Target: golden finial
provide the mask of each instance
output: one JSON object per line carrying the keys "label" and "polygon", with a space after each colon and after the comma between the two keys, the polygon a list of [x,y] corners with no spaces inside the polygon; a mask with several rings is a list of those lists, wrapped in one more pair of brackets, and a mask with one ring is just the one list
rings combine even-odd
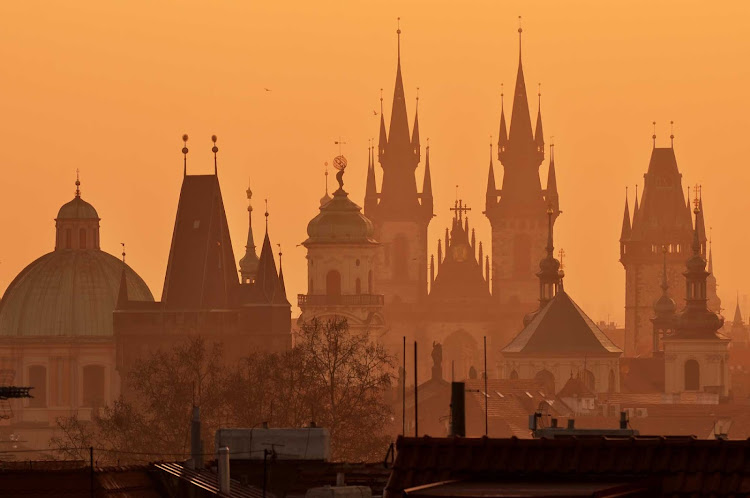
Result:
{"label": "golden finial", "polygon": [[183,146],[182,151],[184,158],[184,176],[186,176],[186,160],[189,150],[187,146],[188,136],[187,134],[183,134],[182,139],[184,143],[184,148]]}
{"label": "golden finial", "polygon": [[564,249],[560,248],[558,252],[559,256],[560,264],[560,269],[562,269],[564,268],[563,259],[566,253],[565,253]]}
{"label": "golden finial", "polygon": [[219,149],[216,145],[217,140],[217,136],[215,134],[211,136],[211,139],[214,145],[213,145],[212,149],[211,149],[214,155],[215,175],[217,174],[217,153]]}
{"label": "golden finial", "polygon": [[76,183],[75,181],[76,189],[75,196],[79,198],[81,193],[80,190],[80,172],[78,168],[76,170]]}
{"label": "golden finial", "polygon": [[701,211],[700,210],[699,208],[700,204],[701,186],[697,184],[696,184],[694,188],[694,201],[693,199],[694,207],[694,213],[697,214]]}
{"label": "golden finial", "polygon": [[653,145],[655,148],[656,134],[656,121],[654,121],[652,122],[653,126],[653,136],[652,134]]}
{"label": "golden finial", "polygon": [[267,198],[263,201],[265,201],[265,212],[264,214],[265,218],[266,232],[268,232],[268,219],[269,215],[268,208],[268,200]]}
{"label": "golden finial", "polygon": [[125,243],[123,242],[121,242],[122,250],[122,262],[125,263],[126,254],[125,247]]}
{"label": "golden finial", "polygon": [[671,145],[673,149],[674,143],[674,121],[670,121],[670,135]]}

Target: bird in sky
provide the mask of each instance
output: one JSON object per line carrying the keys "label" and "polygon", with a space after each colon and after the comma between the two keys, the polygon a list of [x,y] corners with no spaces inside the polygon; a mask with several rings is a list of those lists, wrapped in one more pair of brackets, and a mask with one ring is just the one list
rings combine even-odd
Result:
{"label": "bird in sky", "polygon": [[377,116],[378,114],[378,112],[374,110],[373,111],[373,115]]}
{"label": "bird in sky", "polygon": [[264,89],[266,92],[270,92],[272,90],[268,88],[264,88]]}

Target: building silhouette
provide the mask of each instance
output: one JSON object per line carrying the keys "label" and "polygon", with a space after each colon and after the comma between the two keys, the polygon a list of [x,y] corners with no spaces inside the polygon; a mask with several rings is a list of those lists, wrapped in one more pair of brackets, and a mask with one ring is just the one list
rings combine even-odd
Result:
{"label": "building silhouette", "polygon": [[[637,191],[631,222],[631,217],[627,198],[625,205],[620,240],[620,260],[626,272],[625,331],[625,356],[642,357],[653,354],[652,319],[654,315],[653,306],[662,293],[660,286],[662,280],[663,250],[666,249],[666,284],[671,293],[683,287],[684,262],[690,255],[694,229],[691,217],[691,208],[683,193],[682,176],[679,171],[673,146],[662,148],[655,145],[656,135],[648,169],[645,175],[642,199],[640,205]],[[698,235],[700,256],[706,259],[706,234],[702,202],[699,197],[699,209],[695,229]],[[720,305],[716,292],[715,278],[711,277],[708,293],[709,302],[714,306]]]}
{"label": "building silhouette", "polygon": [[[361,213],[361,208],[351,200],[343,187],[344,169],[337,174],[339,188],[329,197],[327,190],[321,201],[319,212],[309,223],[307,229],[308,237],[302,244],[307,250],[308,285],[307,293],[298,295],[298,304],[302,312],[298,320],[299,325],[312,319],[346,318],[351,331],[368,331],[379,337],[386,327],[383,312],[384,297],[377,290],[374,272],[380,244],[374,238],[374,227],[371,221]],[[368,172],[373,168],[372,149],[368,154]]]}
{"label": "building silhouette", "polygon": [[[114,330],[117,343],[117,367],[123,379],[138,358],[160,349],[167,349],[188,337],[200,337],[221,343],[229,359],[245,357],[253,350],[280,351],[291,348],[291,306],[287,300],[282,271],[277,269],[269,236],[266,211],[266,229],[255,273],[251,271],[252,265],[244,264],[241,283],[234,258],[216,167],[212,175],[188,175],[186,169],[183,179],[161,301],[152,303],[131,301],[129,293],[121,292],[114,315]],[[244,263],[252,262],[254,238],[249,222],[248,252],[243,259]],[[182,151],[187,156],[187,146]],[[123,283],[129,276],[123,275]]]}
{"label": "building silhouette", "polygon": [[497,189],[492,156],[490,160],[484,213],[489,220],[492,228],[492,296],[507,315],[502,326],[510,331],[509,340],[516,331],[514,324],[519,323],[522,315],[536,308],[537,282],[534,274],[536,262],[543,256],[547,233],[547,209],[551,206],[554,222],[560,214],[553,149],[551,148],[546,190],[541,188],[539,169],[545,157],[545,145],[542,121],[540,96],[535,128],[533,131],[521,56],[521,31],[519,27],[519,54],[518,69],[514,92],[510,125],[508,130],[503,107],[501,109],[500,126],[497,147],[497,159],[502,163],[503,171],[501,187]]}
{"label": "building silhouette", "polygon": [[563,285],[564,274],[559,261],[553,255],[553,240],[554,210],[551,206],[548,210],[548,233],[546,255],[539,263],[538,282],[538,308],[523,318],[524,329],[502,350],[502,369],[504,379],[534,379],[544,386],[547,392],[556,393],[561,391],[570,377],[579,376],[586,388],[594,393],[619,392],[620,380],[619,358],[623,353],[578,306],[564,290]]}
{"label": "building silhouette", "polygon": [[[32,398],[16,402],[9,429],[19,433],[28,448],[46,448],[60,416],[77,416],[79,420],[89,421],[96,410],[115,401],[120,396],[120,376],[115,367],[116,353],[112,319],[119,293],[127,292],[133,302],[147,306],[153,305],[153,296],[141,277],[122,260],[100,249],[100,218],[94,206],[83,199],[77,179],[75,197],[60,208],[55,220],[56,232],[54,250],[40,257],[23,269],[8,286],[0,303],[0,368],[18,384],[32,387]],[[124,275],[127,288],[120,291]]]}
{"label": "building silhouette", "polygon": [[400,36],[402,32],[398,29],[398,52],[396,78],[388,133],[386,129],[382,97],[377,159],[383,171],[380,192],[377,188],[374,165],[368,168],[364,206],[364,214],[374,225],[374,237],[382,246],[380,257],[376,260],[374,276],[376,286],[385,296],[386,304],[393,310],[424,301],[427,295],[427,228],[433,216],[433,202],[430,170],[427,164],[424,172],[422,192],[418,192],[415,172],[421,160],[421,152],[418,111],[415,111],[413,130],[410,134],[401,65]]}

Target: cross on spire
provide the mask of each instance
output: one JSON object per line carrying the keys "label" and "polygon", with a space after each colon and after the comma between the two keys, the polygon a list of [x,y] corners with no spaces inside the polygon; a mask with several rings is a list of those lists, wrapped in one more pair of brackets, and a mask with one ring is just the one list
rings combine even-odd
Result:
{"label": "cross on spire", "polygon": [[454,207],[448,209],[454,212],[454,218],[460,220],[472,209],[466,205],[463,204],[462,200],[459,199],[455,201]]}
{"label": "cross on spire", "polygon": [[697,213],[699,212],[700,199],[701,193],[701,187],[698,183],[694,187],[694,198],[693,202],[694,206],[694,212]]}
{"label": "cross on spire", "polygon": [[341,146],[347,144],[347,142],[343,141],[340,136],[339,139],[334,142],[334,144],[339,146],[339,156],[343,155],[342,154]]}
{"label": "cross on spire", "polygon": [[560,248],[558,252],[560,263],[560,269],[563,269],[564,267],[563,263],[563,259],[565,255],[565,253],[564,249]]}

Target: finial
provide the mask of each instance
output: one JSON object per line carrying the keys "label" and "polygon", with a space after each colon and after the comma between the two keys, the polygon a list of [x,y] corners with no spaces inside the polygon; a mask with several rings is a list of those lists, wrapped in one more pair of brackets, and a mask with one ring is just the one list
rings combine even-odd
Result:
{"label": "finial", "polygon": [[501,109],[504,109],[504,83],[501,83]]}
{"label": "finial", "polygon": [[538,83],[538,105],[540,108],[541,104],[541,83]]}
{"label": "finial", "polygon": [[521,58],[522,37],[522,31],[523,33],[522,24],[522,17],[518,15],[518,20],[519,28],[518,26],[519,42],[519,62]]}
{"label": "finial", "polygon": [[325,174],[324,172],[325,178],[325,193],[327,197],[328,195],[328,165],[327,160],[324,164],[325,168]]}
{"label": "finial", "polygon": [[214,145],[213,145],[212,149],[211,149],[214,155],[215,176],[216,174],[217,176],[217,153],[219,149],[216,145],[217,140],[217,136],[215,134],[211,136],[211,139]]}
{"label": "finial", "polygon": [[183,134],[182,139],[184,143],[184,147],[182,148],[182,152],[184,156],[184,176],[186,176],[186,160],[189,149],[187,147],[188,136],[187,134]]}
{"label": "finial", "polygon": [[248,201],[248,211],[252,211],[251,198],[252,200],[252,191],[250,187],[250,178],[248,178],[248,189],[247,187],[246,193]]}
{"label": "finial", "polygon": [[76,170],[76,183],[75,181],[76,188],[75,197],[80,198],[80,173],[78,167]]}
{"label": "finial", "polygon": [[552,162],[554,159],[554,145],[555,147],[554,140],[554,136],[551,135],[550,138],[550,158]]}
{"label": "finial", "polygon": [[397,17],[397,28],[398,48],[398,61],[400,65],[400,37],[401,33],[400,26],[400,17]]}
{"label": "finial", "polygon": [[281,244],[279,243],[275,244],[278,246],[279,250],[278,254],[279,256],[279,265],[281,266],[282,253]]}
{"label": "finial", "polygon": [[671,146],[673,149],[674,145],[674,121],[670,121],[670,134]]}
{"label": "finial", "polygon": [[688,184],[687,189],[687,196],[688,206],[689,208],[690,200],[690,187]]}
{"label": "finial", "polygon": [[652,137],[653,141],[653,145],[655,148],[656,134],[656,123],[657,122],[653,121],[653,133]]}
{"label": "finial", "polygon": [[564,268],[563,259],[566,253],[565,252],[563,248],[560,248],[558,252],[560,263],[560,269],[562,269]]}
{"label": "finial", "polygon": [[697,184],[696,184],[694,188],[694,198],[693,202],[694,206],[694,214],[696,214],[697,215],[700,211],[700,207],[699,209],[700,204],[701,186]]}
{"label": "finial", "polygon": [[268,200],[267,198],[263,201],[265,201],[265,210],[264,217],[265,215],[265,220],[266,234],[268,231],[268,219],[269,215],[268,208]]}
{"label": "finial", "polygon": [[492,139],[492,135],[490,135],[490,141],[489,145],[490,149],[490,161],[492,161],[492,156],[493,146]]}
{"label": "finial", "polygon": [[381,117],[383,114],[383,88],[381,88],[380,91],[380,101],[381,113]]}
{"label": "finial", "polygon": [[456,191],[456,195],[455,199],[456,203],[456,207],[457,207],[459,191],[459,187],[458,183],[455,187]]}
{"label": "finial", "polygon": [[125,263],[126,255],[125,247],[125,243],[123,242],[121,242],[122,250],[122,262]]}

